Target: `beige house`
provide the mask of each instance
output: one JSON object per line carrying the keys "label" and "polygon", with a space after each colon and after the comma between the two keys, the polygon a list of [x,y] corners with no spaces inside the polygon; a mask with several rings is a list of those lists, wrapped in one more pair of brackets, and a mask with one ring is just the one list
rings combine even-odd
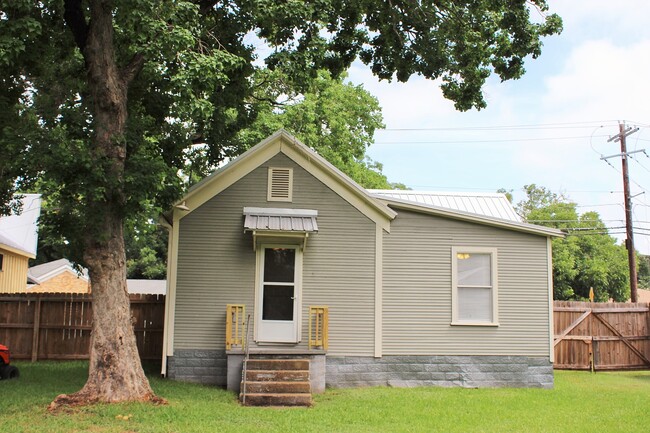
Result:
{"label": "beige house", "polygon": [[84,294],[91,292],[87,269],[77,271],[67,259],[59,259],[29,268],[28,275],[28,287],[26,291],[29,293],[77,293]]}
{"label": "beige house", "polygon": [[26,290],[29,260],[36,257],[38,235],[37,222],[40,212],[41,199],[39,194],[24,194],[22,200],[22,208],[20,212],[6,216],[0,217],[0,293],[11,293],[22,292]]}
{"label": "beige house", "polygon": [[[66,259],[60,259],[28,268],[28,282],[27,293],[71,293],[86,294],[92,292],[88,271],[86,268],[76,269],[71,262]],[[165,295],[166,291],[166,280],[158,280],[127,279],[127,289],[130,294],[153,295]]]}
{"label": "beige house", "polygon": [[308,360],[312,390],[321,390],[325,385],[335,387],[378,385],[393,386],[437,385],[444,386],[553,386],[551,237],[563,235],[558,230],[521,223],[503,195],[459,195],[365,190],[287,132],[279,131],[196,185],[163,219],[169,231],[168,289],[162,373],[173,379],[207,382],[238,390],[245,345],[251,357],[298,357]]}

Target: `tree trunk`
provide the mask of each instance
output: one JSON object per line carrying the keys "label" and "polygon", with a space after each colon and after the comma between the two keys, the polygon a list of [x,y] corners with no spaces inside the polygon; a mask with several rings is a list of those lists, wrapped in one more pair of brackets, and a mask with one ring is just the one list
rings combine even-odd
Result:
{"label": "tree trunk", "polygon": [[125,131],[127,118],[127,93],[128,85],[142,65],[142,58],[137,56],[130,64],[120,71],[116,65],[113,44],[112,1],[90,0],[90,22],[86,24],[80,0],[66,0],[66,19],[85,58],[88,88],[92,98],[94,137],[90,145],[93,162],[105,180],[101,186],[102,194],[88,194],[86,208],[82,210],[87,216],[84,244],[84,260],[88,268],[93,296],[93,321],[88,380],[83,388],[74,394],[58,396],[50,406],[52,410],[61,405],[75,405],[99,402],[145,401],[162,402],[154,394],[143,371],[135,339],[126,282],[126,260],[123,231],[124,205],[123,177],[126,155]]}

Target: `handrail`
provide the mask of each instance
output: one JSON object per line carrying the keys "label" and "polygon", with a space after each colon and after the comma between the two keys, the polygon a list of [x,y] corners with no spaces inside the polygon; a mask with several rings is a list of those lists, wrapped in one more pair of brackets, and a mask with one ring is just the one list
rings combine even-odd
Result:
{"label": "handrail", "polygon": [[233,346],[238,346],[243,349],[245,348],[244,329],[245,305],[241,304],[227,304],[226,323],[226,350],[231,350]]}
{"label": "handrail", "polygon": [[321,348],[324,350],[328,350],[329,337],[328,333],[329,323],[329,306],[309,306],[309,323],[308,346],[309,350],[315,347]]}
{"label": "handrail", "polygon": [[242,371],[242,405],[245,405],[246,403],[247,373],[247,365],[249,358],[249,341],[250,313],[247,317],[245,326],[246,330],[245,350],[245,354],[243,362]]}

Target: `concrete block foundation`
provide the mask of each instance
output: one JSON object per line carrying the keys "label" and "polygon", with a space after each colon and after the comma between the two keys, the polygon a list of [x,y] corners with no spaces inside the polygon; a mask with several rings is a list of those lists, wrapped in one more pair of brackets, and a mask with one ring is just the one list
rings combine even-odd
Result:
{"label": "concrete block foundation", "polygon": [[[324,392],[325,386],[335,388],[371,386],[409,387],[421,386],[464,387],[469,388],[492,387],[522,387],[553,388],[553,366],[548,358],[517,356],[385,356],[381,358],[367,357],[343,357],[327,356],[323,353],[306,353],[274,356],[302,356],[310,359],[310,382],[314,393]],[[176,350],[174,356],[168,358],[168,378],[177,380],[221,386],[239,393],[242,368],[243,354],[216,350]],[[251,356],[267,356],[252,353]]]}

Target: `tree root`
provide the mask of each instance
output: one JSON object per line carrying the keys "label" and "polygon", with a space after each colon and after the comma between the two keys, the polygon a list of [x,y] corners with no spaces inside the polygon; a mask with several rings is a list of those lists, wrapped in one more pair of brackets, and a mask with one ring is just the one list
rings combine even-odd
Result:
{"label": "tree root", "polygon": [[[121,403],[125,401],[116,401],[104,399],[97,395],[92,395],[91,393],[82,391],[71,394],[62,394],[57,396],[50,404],[47,409],[51,413],[59,413],[76,407],[87,406],[99,403]],[[139,398],[128,400],[130,402],[143,402],[150,403],[154,405],[166,405],[168,401],[151,393]]]}

